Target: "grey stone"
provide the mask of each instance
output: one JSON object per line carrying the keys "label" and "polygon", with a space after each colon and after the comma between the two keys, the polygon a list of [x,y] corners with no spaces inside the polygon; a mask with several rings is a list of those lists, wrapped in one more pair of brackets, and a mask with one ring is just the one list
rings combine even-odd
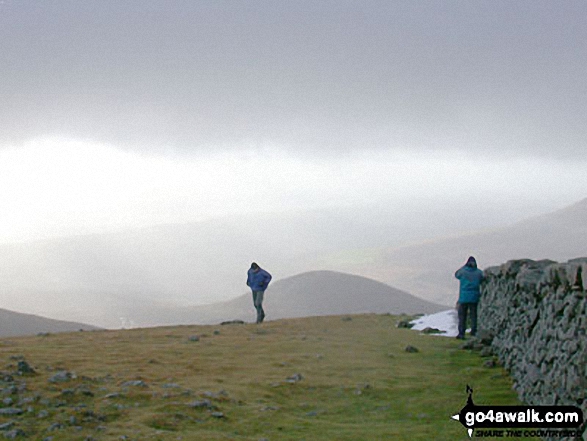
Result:
{"label": "grey stone", "polygon": [[202,399],[204,400],[199,400],[188,403],[188,406],[192,408],[205,408],[210,409],[214,407],[209,399]]}
{"label": "grey stone", "polygon": [[232,320],[228,321],[225,321],[220,323],[220,325],[238,325],[245,324],[245,322],[241,320]]}
{"label": "grey stone", "polygon": [[53,423],[52,423],[47,430],[49,431],[53,431],[60,430],[64,427],[61,423],[57,422]]}
{"label": "grey stone", "polygon": [[291,383],[296,383],[302,380],[303,378],[303,377],[300,373],[296,373],[286,379],[286,382]]}
{"label": "grey stone", "polygon": [[421,333],[426,334],[440,334],[444,332],[437,328],[427,327],[421,331]]}
{"label": "grey stone", "polygon": [[406,352],[411,353],[418,353],[419,351],[420,350],[411,345],[408,345],[405,349]]}
{"label": "grey stone", "polygon": [[493,350],[491,349],[492,348],[487,346],[482,349],[481,348],[480,355],[482,357],[489,357],[493,355]]}
{"label": "grey stone", "polygon": [[8,422],[3,424],[0,424],[0,431],[5,431],[9,430],[13,428],[15,424],[13,421]]}
{"label": "grey stone", "polygon": [[73,379],[77,378],[77,377],[74,373],[66,371],[60,371],[51,377],[50,377],[48,381],[52,383],[58,383],[71,381]]}
{"label": "grey stone", "polygon": [[36,371],[24,360],[19,360],[17,366],[17,370],[20,375],[32,375],[36,374]]}
{"label": "grey stone", "polygon": [[121,384],[122,387],[140,387],[145,388],[149,386],[142,380],[129,380],[131,381],[127,381]]}
{"label": "grey stone", "polygon": [[1,409],[0,410],[0,416],[11,416],[20,415],[24,413],[24,411],[22,409],[18,408],[3,408]]}
{"label": "grey stone", "polygon": [[27,437],[24,431],[20,429],[12,429],[4,434],[4,438],[9,439],[14,439]]}

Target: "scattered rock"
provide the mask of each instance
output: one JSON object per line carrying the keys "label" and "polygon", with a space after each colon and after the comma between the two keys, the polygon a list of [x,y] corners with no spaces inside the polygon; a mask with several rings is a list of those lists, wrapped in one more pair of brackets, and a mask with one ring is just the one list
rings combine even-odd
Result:
{"label": "scattered rock", "polygon": [[483,364],[484,367],[487,368],[492,368],[496,367],[496,362],[492,359],[490,360],[486,360]]}
{"label": "scattered rock", "polygon": [[213,333],[213,335],[220,335],[220,331],[218,330],[214,330]]}
{"label": "scattered rock", "polygon": [[426,334],[443,334],[441,333],[445,332],[437,328],[427,327],[421,331],[421,333]]}
{"label": "scattered rock", "polygon": [[193,335],[189,337],[188,340],[192,342],[198,342],[200,339],[200,337],[196,335]]}
{"label": "scattered rock", "polygon": [[75,394],[75,390],[70,388],[69,388],[61,390],[61,395],[64,396],[73,396]]}
{"label": "scattered rock", "polygon": [[0,410],[0,416],[11,416],[20,415],[24,413],[24,411],[22,409],[18,408],[3,408],[1,409]]}
{"label": "scattered rock", "polygon": [[351,318],[353,317],[346,316],[342,318],[342,321],[347,322],[354,320]]}
{"label": "scattered rock", "polygon": [[493,355],[493,351],[491,347],[490,346],[486,346],[481,349],[480,354],[481,357],[490,357]]}
{"label": "scattered rock", "polygon": [[229,321],[225,321],[220,323],[220,325],[238,325],[245,324],[245,322],[241,320],[233,320]]}
{"label": "scattered rock", "polygon": [[204,399],[202,400],[197,400],[190,403],[188,403],[188,406],[192,408],[204,408],[211,409],[214,407],[209,399]]}
{"label": "scattered rock", "polygon": [[406,320],[402,320],[397,323],[397,328],[405,328],[410,329],[415,325],[411,322]]}
{"label": "scattered rock", "polygon": [[22,437],[26,437],[26,435],[24,431],[20,429],[12,429],[4,434],[4,438],[9,439],[14,439]]}
{"label": "scattered rock", "polygon": [[48,381],[52,383],[56,383],[67,382],[73,379],[77,378],[76,374],[71,372],[65,371],[59,371],[59,372],[52,376]]}
{"label": "scattered rock", "polygon": [[291,383],[296,383],[302,380],[303,378],[303,376],[301,374],[297,373],[291,376],[286,379],[286,382]]}
{"label": "scattered rock", "polygon": [[19,362],[18,360],[17,370],[19,375],[32,375],[36,374],[36,371],[24,360],[20,360]]}
{"label": "scattered rock", "polygon": [[132,381],[127,381],[123,383],[122,383],[121,387],[141,387],[145,388],[149,386],[142,380],[130,380]]}
{"label": "scattered rock", "polygon": [[0,425],[0,431],[7,431],[13,428],[15,424],[13,421],[11,421]]}
{"label": "scattered rock", "polygon": [[411,345],[408,345],[405,349],[406,352],[411,353],[415,353],[419,352],[419,349]]}
{"label": "scattered rock", "polygon": [[487,330],[483,329],[479,330],[476,337],[479,342],[486,346],[492,345],[491,344],[494,338],[494,336],[491,332]]}
{"label": "scattered rock", "polygon": [[225,418],[225,415],[221,412],[211,412],[211,414],[210,415],[215,418],[220,419]]}
{"label": "scattered rock", "polygon": [[53,431],[60,430],[64,427],[61,423],[57,422],[56,422],[52,424],[51,424],[47,430],[49,431]]}

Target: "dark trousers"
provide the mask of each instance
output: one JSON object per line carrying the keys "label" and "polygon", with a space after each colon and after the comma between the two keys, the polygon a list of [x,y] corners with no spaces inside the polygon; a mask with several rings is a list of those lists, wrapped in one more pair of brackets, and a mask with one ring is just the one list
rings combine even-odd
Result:
{"label": "dark trousers", "polygon": [[471,330],[471,335],[475,336],[477,332],[477,303],[459,303],[458,310],[458,333],[460,337],[464,337],[466,329],[468,312],[470,314]]}
{"label": "dark trousers", "polygon": [[252,292],[253,298],[253,302],[254,306],[256,309],[257,313],[257,317],[256,322],[258,323],[262,323],[264,319],[265,315],[262,305],[264,295],[264,291],[254,291]]}

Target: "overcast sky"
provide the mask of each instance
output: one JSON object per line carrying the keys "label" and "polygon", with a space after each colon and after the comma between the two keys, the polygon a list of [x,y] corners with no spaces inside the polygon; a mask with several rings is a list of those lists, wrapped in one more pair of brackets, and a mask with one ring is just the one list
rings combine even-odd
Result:
{"label": "overcast sky", "polygon": [[523,204],[525,200],[547,208],[557,208],[587,196],[586,150],[587,128],[587,3],[583,1],[334,1],[58,0],[0,0],[0,213],[4,227],[0,242],[65,234],[64,227],[78,231],[191,220],[250,211],[303,209],[326,205],[392,204],[404,199],[474,198],[474,203]]}

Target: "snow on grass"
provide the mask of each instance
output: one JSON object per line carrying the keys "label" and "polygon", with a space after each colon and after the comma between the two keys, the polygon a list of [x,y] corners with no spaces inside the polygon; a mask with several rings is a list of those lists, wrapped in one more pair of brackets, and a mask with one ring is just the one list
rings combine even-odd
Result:
{"label": "snow on grass", "polygon": [[449,337],[456,337],[458,334],[458,317],[456,309],[452,309],[433,314],[425,315],[410,322],[414,325],[411,329],[416,330],[422,330],[426,328],[435,328],[443,332],[437,335]]}

